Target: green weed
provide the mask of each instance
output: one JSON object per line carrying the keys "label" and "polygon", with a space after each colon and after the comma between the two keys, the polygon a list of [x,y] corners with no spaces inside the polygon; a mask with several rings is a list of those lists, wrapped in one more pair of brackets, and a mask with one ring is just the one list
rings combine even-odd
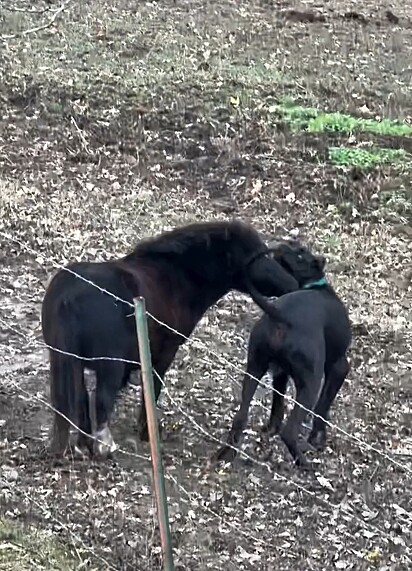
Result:
{"label": "green weed", "polygon": [[305,107],[283,104],[285,105],[276,105],[269,107],[269,113],[282,118],[290,127],[294,131],[298,131],[306,128],[310,121],[314,119],[318,116],[318,110],[313,108],[305,108]]}
{"label": "green weed", "polygon": [[329,160],[336,165],[350,167],[358,167],[366,170],[382,164],[397,164],[406,162],[406,152],[402,149],[390,149],[375,147],[368,149],[361,148],[340,146],[341,147],[330,147],[328,151]]}
{"label": "green weed", "polygon": [[399,122],[386,119],[379,121],[371,119],[357,118],[350,115],[343,114],[339,113],[321,113],[309,120],[307,127],[308,132],[323,132],[332,131],[346,133],[351,133],[356,131],[361,132],[367,132],[380,135],[401,136],[405,136],[412,135],[412,128],[408,125]]}
{"label": "green weed", "polygon": [[307,107],[285,104],[273,106],[269,108],[269,113],[278,115],[287,123],[289,124],[292,130],[305,130],[312,133],[331,132],[351,133],[354,132],[366,132],[379,135],[400,136],[412,136],[412,126],[406,124],[399,121],[395,121],[388,119],[379,120],[360,118],[338,112],[332,113],[326,113],[314,108],[308,108]]}

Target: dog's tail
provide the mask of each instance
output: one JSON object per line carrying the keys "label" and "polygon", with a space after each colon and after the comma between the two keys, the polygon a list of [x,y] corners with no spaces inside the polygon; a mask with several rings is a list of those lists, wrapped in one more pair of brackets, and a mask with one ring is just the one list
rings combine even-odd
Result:
{"label": "dog's tail", "polygon": [[69,439],[71,422],[77,425],[79,414],[80,403],[84,403],[87,396],[83,378],[83,367],[81,361],[68,353],[78,353],[78,345],[76,333],[78,326],[75,315],[64,301],[57,310],[57,318],[53,326],[54,330],[51,336],[53,340],[53,346],[62,352],[50,349],[50,389],[51,403],[55,411],[50,449],[52,454],[63,455],[67,447]]}
{"label": "dog's tail", "polygon": [[257,289],[253,285],[249,283],[248,286],[249,294],[254,302],[272,319],[276,322],[280,324],[288,325],[288,321],[286,319],[275,305],[269,301],[266,297],[259,293]]}

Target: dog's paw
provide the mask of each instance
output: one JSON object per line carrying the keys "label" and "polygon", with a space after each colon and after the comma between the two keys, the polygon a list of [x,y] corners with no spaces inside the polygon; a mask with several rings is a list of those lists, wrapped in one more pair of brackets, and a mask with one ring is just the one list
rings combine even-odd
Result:
{"label": "dog's paw", "polygon": [[307,473],[312,473],[314,472],[314,468],[311,462],[307,459],[303,453],[301,453],[296,457],[295,462],[295,464],[299,469],[300,470]]}
{"label": "dog's paw", "polygon": [[314,449],[318,451],[321,451],[325,449],[326,445],[326,436],[325,432],[321,431],[316,431],[318,432],[313,432],[309,435],[308,442],[312,447]]}
{"label": "dog's paw", "polygon": [[279,434],[281,426],[281,425],[277,423],[275,424],[269,423],[265,423],[267,424],[262,425],[261,430],[262,434],[264,434],[270,437]]}
{"label": "dog's paw", "polygon": [[237,450],[229,446],[222,446],[212,457],[212,463],[216,464],[221,463],[232,463],[237,456]]}

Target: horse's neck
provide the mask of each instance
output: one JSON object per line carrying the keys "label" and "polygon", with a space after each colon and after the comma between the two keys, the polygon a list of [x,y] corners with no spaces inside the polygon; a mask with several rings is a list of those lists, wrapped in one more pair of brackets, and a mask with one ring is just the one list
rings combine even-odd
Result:
{"label": "horse's neck", "polygon": [[176,281],[172,288],[176,293],[175,298],[178,304],[189,308],[193,314],[193,318],[198,322],[206,312],[211,307],[231,289],[226,283],[217,283],[205,280],[197,279],[192,276],[188,276],[183,272],[176,272]]}
{"label": "horse's neck", "polygon": [[177,327],[185,336],[189,337],[200,321],[210,308],[227,293],[227,291],[219,290],[212,293],[208,291],[208,295],[203,294],[205,293],[193,292],[191,296],[183,297],[185,296],[178,297],[173,305],[176,307],[176,316],[179,316],[176,323]]}
{"label": "horse's neck", "polygon": [[139,288],[139,295],[143,295],[146,299],[148,311],[152,313],[161,321],[189,336],[207,310],[226,294],[230,289],[223,279],[221,284],[195,277],[178,266],[165,262],[161,265],[158,261],[153,261],[145,259],[129,265],[129,272],[134,276]]}

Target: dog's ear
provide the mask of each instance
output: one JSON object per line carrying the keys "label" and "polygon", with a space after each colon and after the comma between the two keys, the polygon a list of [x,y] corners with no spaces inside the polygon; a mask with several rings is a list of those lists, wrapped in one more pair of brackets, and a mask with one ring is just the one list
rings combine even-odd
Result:
{"label": "dog's ear", "polygon": [[321,255],[316,255],[318,256],[315,256],[314,262],[319,270],[322,271],[324,270],[326,263],[326,259],[325,257]]}

